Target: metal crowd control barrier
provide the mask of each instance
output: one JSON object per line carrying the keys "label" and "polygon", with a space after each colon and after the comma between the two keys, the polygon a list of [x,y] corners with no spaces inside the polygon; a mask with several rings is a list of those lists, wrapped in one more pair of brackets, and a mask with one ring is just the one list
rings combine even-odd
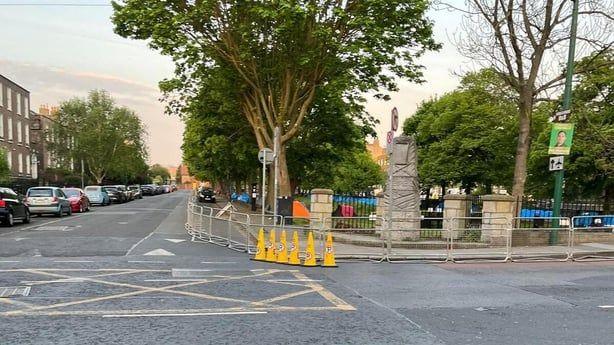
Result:
{"label": "metal crowd control barrier", "polygon": [[378,230],[374,228],[357,228],[352,225],[374,223],[383,219],[381,217],[372,216],[368,217],[327,217],[322,220],[321,225],[317,231],[320,244],[318,252],[324,251],[325,238],[328,233],[332,234],[334,243],[335,257],[342,260],[347,259],[377,261],[383,261],[386,256],[386,239],[382,237],[382,232],[385,236],[384,230]]}
{"label": "metal crowd control barrier", "polygon": [[588,216],[577,216],[572,218],[572,226],[573,230],[572,243],[572,257],[574,261],[614,260],[614,215],[592,215]]}
{"label": "metal crowd control barrier", "polygon": [[[391,228],[389,231],[387,220],[384,220],[385,237],[387,244],[385,261],[392,262],[447,262],[450,258],[450,242],[444,219],[435,217],[422,217],[418,218],[393,218]],[[435,224],[438,223],[444,224],[443,229],[435,228],[423,227],[423,223]]]}
{"label": "metal crowd control barrier", "polygon": [[509,230],[511,226],[509,217],[453,217],[448,222],[448,229],[447,233],[450,240],[449,257],[449,261],[454,262],[466,262],[470,261],[493,262],[507,262],[510,257],[509,251],[510,243]]}
{"label": "metal crowd control barrier", "polygon": [[[572,257],[573,232],[569,218],[565,217],[515,217],[512,221],[512,225],[510,235],[511,239],[510,248],[510,260],[515,261],[569,261]],[[551,242],[556,239],[555,243]]]}

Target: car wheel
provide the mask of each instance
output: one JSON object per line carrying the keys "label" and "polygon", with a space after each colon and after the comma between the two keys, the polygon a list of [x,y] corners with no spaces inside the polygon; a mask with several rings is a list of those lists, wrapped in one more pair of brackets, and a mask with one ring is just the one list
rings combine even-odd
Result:
{"label": "car wheel", "polygon": [[14,226],[14,218],[12,213],[8,213],[5,220],[4,221],[4,225],[10,227]]}
{"label": "car wheel", "polygon": [[31,220],[31,216],[29,211],[27,210],[26,210],[24,219],[23,220],[23,224],[29,224]]}
{"label": "car wheel", "polygon": [[[83,213],[85,211],[83,206],[84,205],[80,203],[79,206],[79,213]],[[72,212],[72,207],[71,210]]]}
{"label": "car wheel", "polygon": [[72,215],[72,209],[70,206],[68,209],[67,215],[70,216]]}
{"label": "car wheel", "polygon": [[60,207],[59,211],[56,214],[55,213],[56,217],[60,218],[63,217],[63,211],[61,207]]}

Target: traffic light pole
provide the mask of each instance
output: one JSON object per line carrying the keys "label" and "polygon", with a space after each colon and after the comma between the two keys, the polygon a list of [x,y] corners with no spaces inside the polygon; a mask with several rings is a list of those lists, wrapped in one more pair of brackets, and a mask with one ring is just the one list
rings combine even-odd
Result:
{"label": "traffic light pole", "polygon": [[[579,0],[571,0],[573,3],[573,8],[571,30],[566,78],[562,110],[570,110],[572,97],[572,84],[574,69],[575,49],[577,33],[579,6]],[[553,220],[553,228],[550,233],[550,244],[555,246],[558,242],[558,229],[560,225],[559,217],[561,216],[561,209],[564,181],[564,170],[554,172],[555,182],[554,191]]]}

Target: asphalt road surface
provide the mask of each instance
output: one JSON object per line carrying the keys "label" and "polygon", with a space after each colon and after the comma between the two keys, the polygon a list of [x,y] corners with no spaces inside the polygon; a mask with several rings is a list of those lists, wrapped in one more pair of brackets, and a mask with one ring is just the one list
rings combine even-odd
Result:
{"label": "asphalt road surface", "polygon": [[191,242],[183,228],[188,193],[177,192],[143,199],[126,204],[95,208],[92,212],[64,218],[42,217],[33,219],[32,224],[0,229],[0,293],[10,291],[1,287],[24,287],[28,295],[0,298],[0,344],[367,344],[614,344],[614,262],[494,264],[378,264],[366,262],[342,263],[335,269],[290,267],[249,261],[245,254],[209,244]]}

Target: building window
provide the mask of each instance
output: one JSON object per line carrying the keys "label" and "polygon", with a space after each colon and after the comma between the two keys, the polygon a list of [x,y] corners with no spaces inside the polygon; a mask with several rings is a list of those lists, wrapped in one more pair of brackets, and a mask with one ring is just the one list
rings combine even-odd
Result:
{"label": "building window", "polygon": [[29,175],[31,174],[31,157],[28,153],[26,156],[26,163],[25,161],[26,167],[26,174]]}
{"label": "building window", "polygon": [[17,141],[20,145],[23,141],[22,130],[22,125],[21,121],[17,121],[16,125],[17,133]]}
{"label": "building window", "polygon": [[12,118],[10,117],[8,117],[7,122],[8,129],[8,133],[7,137],[9,141],[12,141],[13,139],[13,133],[12,122]]}
{"label": "building window", "polygon": [[25,112],[24,116],[27,118],[29,118],[30,107],[29,103],[29,99],[28,97],[24,97],[24,108]]}
{"label": "building window", "polygon": [[26,145],[30,145],[30,128],[28,124],[25,124],[24,130],[25,136],[25,143]]}
{"label": "building window", "polygon": [[12,153],[11,151],[7,151],[7,160],[9,168],[10,169],[12,169]]}
{"label": "building window", "polygon": [[1,109],[4,105],[4,87],[2,83],[0,83],[0,107]]}
{"label": "building window", "polygon": [[22,101],[22,94],[16,94],[16,112],[18,115],[22,115],[22,107],[21,109]]}
{"label": "building window", "polygon": [[1,112],[0,115],[0,137],[3,138],[5,137],[4,128],[4,116]]}
{"label": "building window", "polygon": [[8,88],[7,86],[7,109],[10,111],[12,111],[12,91],[9,86]]}
{"label": "building window", "polygon": [[21,175],[23,172],[23,156],[20,152],[18,155],[18,171]]}

